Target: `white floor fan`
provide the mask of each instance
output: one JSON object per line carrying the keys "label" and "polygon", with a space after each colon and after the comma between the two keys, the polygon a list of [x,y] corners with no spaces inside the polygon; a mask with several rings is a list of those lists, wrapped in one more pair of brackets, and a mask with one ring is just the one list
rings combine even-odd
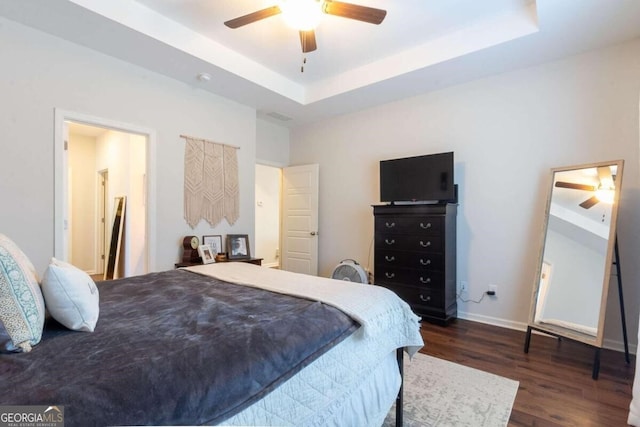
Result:
{"label": "white floor fan", "polygon": [[367,274],[363,267],[353,259],[344,259],[336,266],[332,274],[332,279],[342,280],[351,282],[367,284],[368,283]]}

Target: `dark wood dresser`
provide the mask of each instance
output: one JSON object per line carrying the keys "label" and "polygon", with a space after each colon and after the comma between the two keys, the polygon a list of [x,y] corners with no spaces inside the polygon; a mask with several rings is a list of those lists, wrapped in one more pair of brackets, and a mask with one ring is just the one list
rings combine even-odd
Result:
{"label": "dark wood dresser", "polygon": [[437,204],[397,205],[381,205],[373,206],[375,219],[375,240],[374,283],[392,290],[408,303],[414,312],[425,320],[444,325],[457,317],[456,286],[456,223],[457,205],[449,203]]}

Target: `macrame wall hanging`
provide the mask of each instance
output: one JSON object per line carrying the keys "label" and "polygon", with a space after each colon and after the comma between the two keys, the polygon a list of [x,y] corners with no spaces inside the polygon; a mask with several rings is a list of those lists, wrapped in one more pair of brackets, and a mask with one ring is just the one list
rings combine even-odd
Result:
{"label": "macrame wall hanging", "polygon": [[232,146],[192,137],[179,135],[186,140],[184,171],[184,217],[191,228],[195,228],[201,219],[205,219],[213,228],[225,218],[231,226],[239,219],[239,182],[237,154],[238,147]]}

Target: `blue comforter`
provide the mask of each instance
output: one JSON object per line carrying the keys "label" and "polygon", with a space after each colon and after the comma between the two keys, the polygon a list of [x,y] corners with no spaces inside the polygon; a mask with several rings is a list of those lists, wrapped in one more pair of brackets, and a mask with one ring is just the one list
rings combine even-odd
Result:
{"label": "blue comforter", "polygon": [[50,318],[47,322],[42,340],[30,353],[0,354],[0,405],[64,405],[66,426],[170,424],[194,425],[219,423],[255,402],[356,330],[359,324],[338,310],[322,303],[228,283],[182,270],[173,270],[97,284],[100,291],[100,318],[94,333],[68,331]]}

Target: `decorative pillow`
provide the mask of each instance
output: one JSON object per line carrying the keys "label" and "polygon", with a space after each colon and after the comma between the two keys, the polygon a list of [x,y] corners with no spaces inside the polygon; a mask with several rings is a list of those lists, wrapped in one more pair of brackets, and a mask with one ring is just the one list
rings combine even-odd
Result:
{"label": "decorative pillow", "polygon": [[47,309],[52,317],[70,330],[93,332],[99,317],[99,293],[95,283],[87,273],[68,263],[52,258],[44,274],[42,282],[42,291]]}
{"label": "decorative pillow", "polygon": [[26,352],[30,351],[32,346],[40,342],[44,324],[45,313],[43,297],[33,265],[26,256],[11,239],[0,233],[0,322],[11,340],[5,344],[5,349],[11,351],[21,351]]}

